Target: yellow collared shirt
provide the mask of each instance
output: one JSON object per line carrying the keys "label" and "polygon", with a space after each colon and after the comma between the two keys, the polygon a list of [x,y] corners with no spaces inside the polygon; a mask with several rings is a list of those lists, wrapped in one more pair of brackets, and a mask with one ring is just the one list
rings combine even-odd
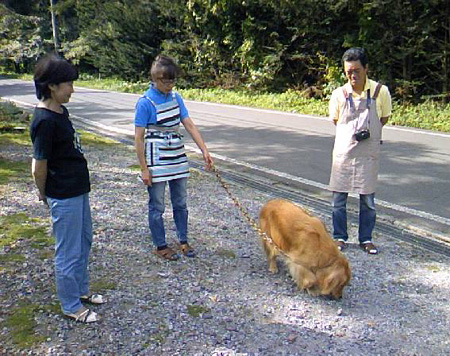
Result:
{"label": "yellow collared shirt", "polygon": [[[392,111],[392,105],[390,93],[388,88],[383,84],[376,100],[376,105],[377,113],[379,118],[386,118],[390,116]],[[329,106],[329,117],[333,122],[338,122],[341,110],[345,104],[346,100],[341,86],[333,91],[330,101]],[[352,86],[348,83],[344,85],[348,93],[352,93],[353,97],[357,99],[361,98],[362,99],[366,98],[367,94],[367,90],[370,89],[370,93],[372,96],[378,83],[366,77],[366,81],[364,89],[360,95],[352,91]]]}

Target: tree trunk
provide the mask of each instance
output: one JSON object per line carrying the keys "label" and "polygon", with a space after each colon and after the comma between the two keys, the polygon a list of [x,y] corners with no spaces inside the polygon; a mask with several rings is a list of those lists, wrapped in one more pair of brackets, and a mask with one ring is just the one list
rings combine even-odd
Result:
{"label": "tree trunk", "polygon": [[53,33],[54,47],[54,49],[56,53],[60,53],[60,51],[59,30],[56,15],[54,9],[56,1],[57,0],[50,0],[50,4],[51,16]]}
{"label": "tree trunk", "polygon": [[444,47],[442,65],[443,80],[442,84],[443,104],[449,103],[450,99],[449,86],[450,66],[449,62],[450,52],[449,47],[450,49],[450,19],[447,18],[446,25],[444,25]]}

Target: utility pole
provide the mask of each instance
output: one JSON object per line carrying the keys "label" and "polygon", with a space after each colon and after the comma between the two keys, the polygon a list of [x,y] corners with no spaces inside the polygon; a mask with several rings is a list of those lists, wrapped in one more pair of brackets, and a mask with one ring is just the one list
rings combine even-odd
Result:
{"label": "utility pole", "polygon": [[54,9],[56,2],[56,0],[50,0],[50,4],[51,16],[53,33],[54,47],[56,53],[59,53],[60,51],[59,32],[58,25]]}

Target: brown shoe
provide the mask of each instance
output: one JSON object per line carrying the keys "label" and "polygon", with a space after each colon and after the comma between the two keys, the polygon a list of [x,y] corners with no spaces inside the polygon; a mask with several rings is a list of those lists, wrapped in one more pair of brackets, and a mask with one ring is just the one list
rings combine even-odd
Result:
{"label": "brown shoe", "polygon": [[361,243],[359,247],[369,254],[377,254],[378,252],[378,250],[375,245],[371,242],[367,242],[365,243]]}
{"label": "brown shoe", "polygon": [[179,248],[182,253],[184,256],[192,258],[196,256],[196,254],[192,247],[187,243],[181,243],[180,245],[179,243]]}
{"label": "brown shoe", "polygon": [[343,251],[347,246],[345,242],[346,241],[339,240],[335,240],[335,244],[339,250],[339,251]]}
{"label": "brown shoe", "polygon": [[162,258],[170,261],[174,261],[178,260],[180,256],[173,250],[169,247],[165,247],[167,248],[161,250],[155,249],[152,253]]}

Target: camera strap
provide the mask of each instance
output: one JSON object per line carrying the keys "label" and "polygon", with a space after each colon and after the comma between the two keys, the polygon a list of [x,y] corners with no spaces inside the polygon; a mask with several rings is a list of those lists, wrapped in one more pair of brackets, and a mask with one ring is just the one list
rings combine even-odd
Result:
{"label": "camera strap", "polygon": [[[372,102],[375,102],[378,95],[380,91],[382,85],[379,83],[377,83],[374,93],[372,97],[370,95],[370,89],[371,88],[367,89],[366,103],[366,107],[369,112]],[[344,86],[343,89],[343,93],[346,99],[349,103],[351,112],[354,113],[356,110],[352,94],[352,92],[348,92]],[[367,123],[367,129],[371,128],[370,127],[370,114],[368,114]]]}

